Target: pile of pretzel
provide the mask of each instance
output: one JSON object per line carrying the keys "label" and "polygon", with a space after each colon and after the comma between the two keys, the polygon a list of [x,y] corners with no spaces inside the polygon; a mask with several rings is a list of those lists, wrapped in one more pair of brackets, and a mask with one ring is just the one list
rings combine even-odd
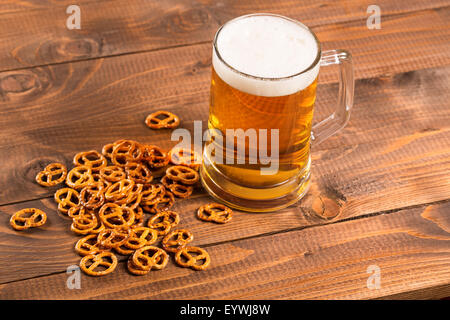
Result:
{"label": "pile of pretzel", "polygon": [[[75,234],[84,236],[75,244],[75,251],[83,257],[80,262],[80,267],[87,275],[98,276],[109,274],[116,268],[118,260],[113,252],[128,256],[127,268],[131,274],[143,275],[154,269],[162,269],[167,265],[169,252],[174,254],[174,259],[178,265],[202,271],[210,265],[210,256],[204,249],[187,245],[193,241],[193,233],[185,229],[175,229],[180,220],[178,213],[171,210],[176,198],[188,198],[199,183],[198,169],[202,158],[191,149],[175,148],[167,152],[154,145],[142,144],[133,140],[120,140],[103,147],[101,153],[93,150],[76,154],[73,159],[74,166],[69,172],[63,164],[51,163],[36,175],[36,182],[43,186],[54,186],[64,182],[67,186],[56,191],[54,198],[58,205],[58,211],[72,219],[71,229]],[[46,213],[33,207],[17,211],[10,219],[11,226],[18,231],[43,225],[47,219]],[[230,221],[233,212],[227,207],[216,202],[199,207],[197,217],[202,220],[223,223]],[[167,123],[159,119],[151,120],[162,127],[172,127],[173,120]],[[162,236],[161,248],[154,245],[157,241]],[[145,214],[151,215],[145,223]],[[163,173],[159,182],[155,178]]]}

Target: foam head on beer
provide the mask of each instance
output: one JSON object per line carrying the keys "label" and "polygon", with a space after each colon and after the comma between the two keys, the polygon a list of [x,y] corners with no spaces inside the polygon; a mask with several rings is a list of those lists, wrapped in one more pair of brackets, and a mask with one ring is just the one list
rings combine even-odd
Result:
{"label": "foam head on beer", "polygon": [[[304,89],[316,79],[319,69],[319,63],[313,66],[319,50],[317,42],[312,33],[304,26],[294,21],[277,16],[266,15],[262,16],[255,15],[242,18],[238,18],[227,23],[217,35],[216,42],[217,53],[213,49],[213,66],[219,77],[231,86],[241,91],[251,94],[268,97],[289,95]],[[276,80],[268,80],[268,78],[276,78]]]}

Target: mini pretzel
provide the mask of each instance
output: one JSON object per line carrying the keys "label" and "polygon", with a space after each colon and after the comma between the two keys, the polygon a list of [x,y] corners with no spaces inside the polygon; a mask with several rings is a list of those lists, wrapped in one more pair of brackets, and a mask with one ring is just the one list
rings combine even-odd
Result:
{"label": "mini pretzel", "polygon": [[16,212],[11,216],[10,220],[10,224],[14,229],[19,231],[27,229],[33,227],[37,227],[41,226],[46,223],[47,217],[46,213],[38,209],[34,208],[27,208]]}
{"label": "mini pretzel", "polygon": [[[118,262],[117,258],[114,254],[109,251],[104,251],[94,254],[90,254],[82,258],[80,262],[80,268],[87,274],[93,276],[102,276],[111,273],[116,267]],[[103,268],[99,269],[98,267],[102,267],[107,268],[103,270]]]}
{"label": "mini pretzel", "polygon": [[100,175],[106,180],[110,182],[116,182],[126,178],[126,174],[122,167],[114,165],[110,165],[112,166],[107,166],[101,169],[100,170]]}
{"label": "mini pretzel", "polygon": [[[175,255],[175,261],[181,266],[185,267],[189,267],[195,270],[205,270],[210,264],[210,257],[208,253],[204,249],[197,247],[183,247],[177,251]],[[202,262],[199,264],[198,262]]]}
{"label": "mini pretzel", "polygon": [[132,256],[130,256],[127,262],[127,268],[129,272],[135,275],[145,275],[149,273],[150,269],[149,270],[145,270],[141,269],[138,267],[134,265]]}
{"label": "mini pretzel", "polygon": [[193,186],[188,186],[184,185],[172,180],[166,175],[161,179],[161,183],[167,188],[176,196],[180,198],[188,198],[192,193],[194,189]]}
{"label": "mini pretzel", "polygon": [[168,257],[167,253],[163,250],[157,247],[153,246],[145,246],[138,249],[133,253],[132,259],[133,265],[142,270],[149,270],[153,268],[158,270],[163,268],[167,265],[168,261]]}
{"label": "mini pretzel", "polygon": [[126,242],[129,237],[130,237],[130,231],[121,229],[106,229],[102,231],[97,235],[97,242],[99,246],[100,247],[109,249],[119,247]]}
{"label": "mini pretzel", "polygon": [[143,189],[141,193],[142,197],[141,198],[141,204],[146,205],[152,205],[157,203],[161,200],[165,193],[165,187],[161,184],[148,184],[143,186]]}
{"label": "mini pretzel", "polygon": [[156,241],[158,237],[158,232],[155,230],[150,228],[144,227],[138,227],[133,229],[132,228],[132,233],[128,239],[124,244],[124,246],[130,249],[136,250],[144,246],[148,246],[156,242]]}
{"label": "mini pretzel", "polygon": [[133,223],[135,219],[135,215],[133,210],[127,207],[121,207],[114,203],[106,203],[99,209],[99,217],[103,224],[108,228],[115,229],[122,228],[126,229],[130,227]]}
{"label": "mini pretzel", "polygon": [[194,169],[194,170],[198,170],[202,161],[202,157],[198,153],[191,149],[179,147],[175,147],[170,150],[168,155],[169,155],[170,162],[175,165],[182,165],[190,167]]}
{"label": "mini pretzel", "polygon": [[197,217],[202,220],[207,221],[212,221],[218,223],[225,223],[229,222],[232,218],[232,210],[224,205],[217,203],[209,203],[211,204],[206,204],[200,207],[197,212]]}
{"label": "mini pretzel", "polygon": [[157,230],[159,236],[160,235],[165,235],[169,233],[170,229],[178,224],[180,219],[178,214],[176,212],[172,211],[164,211],[156,213],[153,217],[149,218],[147,225],[151,228]]}
{"label": "mini pretzel", "polygon": [[102,149],[102,153],[107,159],[111,159],[111,154],[115,146],[120,143],[127,140],[123,139],[120,139],[122,140],[118,140],[113,143],[108,144],[104,145]]}
{"label": "mini pretzel", "polygon": [[55,200],[58,204],[58,210],[63,213],[67,214],[69,210],[73,207],[78,207],[80,202],[79,199],[79,194],[76,190],[69,188],[61,188],[55,192],[54,197]]}
{"label": "mini pretzel", "polygon": [[126,165],[125,164],[125,169],[127,176],[127,178],[132,180],[136,183],[145,184],[147,184],[151,182],[153,178],[152,174],[149,169],[145,166],[139,163],[130,163]]}
{"label": "mini pretzel", "polygon": [[66,183],[68,186],[74,189],[81,189],[86,186],[92,183],[93,182],[92,171],[91,167],[85,166],[76,166],[67,174]]}
{"label": "mini pretzel", "polygon": [[97,235],[93,234],[84,237],[77,241],[76,245],[75,246],[75,251],[82,256],[85,256],[90,254],[94,254],[99,252],[103,250],[99,247],[97,240]]}
{"label": "mini pretzel", "polygon": [[81,152],[75,155],[73,160],[73,164],[76,166],[86,166],[91,168],[91,170],[96,172],[107,165],[107,160],[105,157],[95,150],[91,150],[86,152]]}
{"label": "mini pretzel", "polygon": [[154,129],[171,128],[175,128],[179,126],[180,121],[179,117],[172,113],[168,111],[160,110],[162,111],[157,111],[148,115],[146,119],[145,120],[146,125],[151,128]]}
{"label": "mini pretzel", "polygon": [[163,196],[157,203],[150,205],[143,205],[142,208],[147,212],[154,214],[159,212],[166,211],[172,207],[175,201],[174,195],[170,191],[166,190]]}
{"label": "mini pretzel", "polygon": [[143,154],[143,161],[146,161],[149,166],[150,167],[154,169],[159,168],[166,166],[169,162],[169,158],[167,153],[157,146],[153,145],[147,145],[143,146],[144,153]]}
{"label": "mini pretzel", "polygon": [[88,213],[87,214],[76,216],[78,217],[73,218],[71,226],[71,230],[76,234],[85,235],[89,233],[95,228],[98,226],[98,220],[94,213]]}
{"label": "mini pretzel", "polygon": [[185,166],[179,165],[175,166],[173,166],[167,169],[166,172],[167,177],[171,179],[172,180],[180,182],[183,184],[190,185],[194,184],[199,181],[199,176],[198,172],[191,168]]}
{"label": "mini pretzel", "polygon": [[39,172],[36,177],[36,182],[43,186],[53,186],[58,184],[62,182],[66,179],[67,173],[67,168],[63,164],[57,163],[51,163],[44,168],[44,170]]}
{"label": "mini pretzel", "polygon": [[118,201],[118,200],[126,198],[129,194],[133,187],[134,187],[135,183],[133,180],[127,179],[123,179],[121,180],[116,182],[111,185],[105,190],[105,194],[106,200],[111,201]]}
{"label": "mini pretzel", "polygon": [[105,200],[104,189],[103,185],[96,183],[97,184],[92,184],[87,186],[82,189],[79,195],[80,203],[85,207],[89,209],[96,209],[100,207],[104,204]]}
{"label": "mini pretzel", "polygon": [[113,150],[110,155],[111,161],[114,165],[122,166],[126,165],[130,163],[134,163],[139,162],[142,158],[143,154],[143,150],[142,145],[135,141],[131,140],[124,140],[114,146]]}
{"label": "mini pretzel", "polygon": [[193,234],[189,231],[185,229],[178,229],[172,231],[165,236],[162,241],[162,246],[164,250],[171,252],[176,252],[187,244],[187,243],[192,242],[193,238]]}

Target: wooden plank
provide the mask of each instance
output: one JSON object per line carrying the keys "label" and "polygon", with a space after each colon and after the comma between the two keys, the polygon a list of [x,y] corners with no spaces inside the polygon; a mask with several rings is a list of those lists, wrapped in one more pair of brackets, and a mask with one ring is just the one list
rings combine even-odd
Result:
{"label": "wooden plank", "polygon": [[[340,24],[349,21],[355,21],[352,28],[358,26],[369,37],[375,34],[390,33],[392,15],[399,15],[407,13],[444,7],[450,4],[449,0],[420,1],[416,0],[405,2],[380,0],[376,3],[382,9],[382,30],[373,31],[366,28],[367,8],[373,3],[368,0],[336,2],[329,0],[316,1],[310,0],[298,2],[286,0],[278,1],[259,0],[243,1],[225,0],[220,2],[204,0],[200,1],[176,0],[154,1],[142,0],[120,1],[93,1],[85,0],[77,2],[81,9],[81,30],[67,30],[66,25],[66,7],[74,3],[68,0],[56,1],[29,0],[19,1],[6,0],[0,4],[0,70],[6,70],[108,56],[211,41],[218,27],[225,22],[239,15],[257,12],[271,12],[288,16],[299,20],[312,27],[334,24],[324,31],[336,40],[349,31],[341,28]],[[411,24],[401,31],[408,32],[415,29]],[[410,44],[407,47],[414,51]]]}
{"label": "wooden plank", "polygon": [[[313,151],[313,182],[310,192],[301,202],[279,212],[264,214],[253,214],[236,212],[232,223],[221,226],[212,226],[196,219],[194,215],[197,208],[212,199],[198,192],[192,199],[177,201],[175,210],[181,213],[182,224],[197,234],[199,244],[210,244],[333,222],[379,212],[443,200],[450,198],[450,115],[448,111],[448,90],[442,90],[442,86],[449,86],[450,67],[443,69],[417,70],[412,80],[406,85],[404,76],[398,75],[375,86],[376,81],[359,81],[360,93],[352,122],[344,131],[341,140],[330,141],[330,146]],[[51,198],[0,206],[0,260],[14,264],[17,272],[0,274],[0,282],[16,280],[60,271],[62,266],[74,260],[76,256],[71,249],[76,241],[69,229],[69,222],[56,215],[56,206]],[[25,167],[23,173],[14,170],[21,170],[18,160],[11,160],[10,170],[22,180],[16,182],[16,193],[21,196],[35,194],[34,190],[50,196],[54,190],[39,187],[33,181],[35,172],[49,160],[65,159],[69,163],[70,155],[58,159],[55,153],[49,153],[53,156],[33,159],[33,166]],[[33,230],[30,237],[16,232],[8,226],[8,219],[15,211],[27,207],[37,207],[49,213],[49,224],[41,230]],[[82,126],[79,137],[68,142],[62,139],[60,149],[69,148],[78,139],[84,142]],[[39,247],[44,248],[32,262],[27,262]],[[419,101],[416,94],[411,94],[414,87],[423,99]],[[12,263],[10,258],[13,251],[18,251]],[[97,128],[101,139],[107,139],[99,133],[105,129]],[[386,119],[391,119],[392,125],[386,124]],[[23,154],[17,151],[3,154]],[[438,97],[434,90],[444,94]],[[13,180],[5,185],[14,186]],[[364,135],[367,129],[372,135]],[[396,98],[397,104],[391,103]]]}
{"label": "wooden plank", "polygon": [[[171,259],[166,269],[152,272],[144,277],[132,276],[125,271],[125,263],[121,263],[115,272],[103,278],[81,277],[81,290],[67,289],[66,282],[68,276],[65,272],[37,278],[0,285],[0,298],[5,299],[200,299],[366,299],[424,290],[434,287],[448,288],[450,275],[450,203],[431,205],[339,223],[231,242],[207,247],[212,259],[211,267],[207,271],[198,272],[176,266]],[[373,274],[366,272],[371,265],[380,269],[380,289],[368,289],[368,278]],[[442,296],[450,295],[449,290],[441,291]]]}

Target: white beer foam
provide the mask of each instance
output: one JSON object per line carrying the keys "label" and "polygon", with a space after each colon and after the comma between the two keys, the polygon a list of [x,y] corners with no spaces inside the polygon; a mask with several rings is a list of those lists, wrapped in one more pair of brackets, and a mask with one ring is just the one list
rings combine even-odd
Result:
{"label": "white beer foam", "polygon": [[[262,15],[256,15],[238,18],[229,22],[220,30],[216,40],[218,51],[223,61],[220,61],[213,47],[213,66],[219,77],[231,86],[239,90],[250,94],[262,96],[282,96],[291,94],[304,89],[314,81],[318,75],[320,62],[313,68],[294,77],[283,79],[270,80],[252,78],[239,73],[234,70],[256,77],[265,78],[280,78],[292,76],[309,68],[316,58],[319,49],[316,40],[309,30],[305,27],[293,21],[278,16]],[[224,62],[236,70],[229,68]]]}

